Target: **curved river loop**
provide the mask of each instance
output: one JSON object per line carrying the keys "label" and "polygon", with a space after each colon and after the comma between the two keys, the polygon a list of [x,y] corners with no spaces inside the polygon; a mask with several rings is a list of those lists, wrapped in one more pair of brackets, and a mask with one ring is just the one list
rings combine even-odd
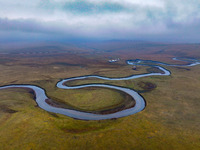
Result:
{"label": "curved river loop", "polygon": [[15,88],[28,88],[33,90],[35,94],[35,100],[39,107],[49,112],[51,112],[65,115],[74,118],[84,120],[100,120],[116,118],[124,117],[130,115],[137,113],[141,111],[145,108],[145,101],[143,97],[135,91],[132,89],[112,85],[102,84],[91,84],[75,86],[71,87],[66,85],[66,82],[76,80],[91,78],[96,78],[106,80],[116,81],[123,80],[127,80],[145,77],[152,76],[168,76],[172,73],[166,69],[158,65],[173,66],[194,66],[200,64],[200,62],[195,59],[175,58],[172,59],[174,60],[178,60],[187,62],[187,64],[185,65],[181,65],[169,64],[156,61],[146,60],[137,59],[133,60],[128,60],[125,62],[129,65],[133,65],[152,66],[157,68],[162,72],[160,73],[147,73],[138,75],[134,75],[127,77],[117,78],[101,77],[103,76],[92,75],[77,77],[70,78],[64,79],[58,82],[56,86],[59,88],[64,89],[78,89],[88,87],[102,87],[109,88],[121,91],[131,96],[135,102],[135,104],[133,107],[129,108],[116,112],[108,114],[97,114],[75,110],[63,108],[60,108],[49,105],[46,101],[48,98],[45,92],[45,90],[40,87],[33,85],[11,85],[1,86],[0,89]]}

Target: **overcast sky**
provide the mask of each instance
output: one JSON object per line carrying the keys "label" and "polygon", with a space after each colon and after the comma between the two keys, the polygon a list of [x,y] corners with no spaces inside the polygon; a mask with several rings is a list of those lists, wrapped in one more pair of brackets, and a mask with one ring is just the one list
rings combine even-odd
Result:
{"label": "overcast sky", "polygon": [[33,40],[58,40],[81,39],[100,39],[104,40],[121,39],[133,40],[156,41],[183,42],[200,42],[200,0],[0,0],[0,40],[22,40],[26,39]]}

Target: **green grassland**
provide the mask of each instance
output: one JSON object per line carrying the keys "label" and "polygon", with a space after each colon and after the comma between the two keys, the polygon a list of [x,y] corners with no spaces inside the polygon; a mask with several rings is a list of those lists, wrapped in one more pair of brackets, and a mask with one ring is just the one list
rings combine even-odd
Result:
{"label": "green grassland", "polygon": [[[200,91],[200,65],[192,67],[165,67],[172,72],[172,76],[156,76],[124,81],[107,81],[95,79],[80,80],[66,83],[70,85],[75,85],[91,83],[104,83],[128,87],[140,91],[145,89],[140,83],[151,83],[156,86],[153,89],[139,93],[146,99],[147,107],[143,111],[133,115],[117,119],[94,121],[77,120],[63,115],[50,113],[38,107],[30,91],[23,89],[12,89],[0,90],[0,149],[28,149],[62,149],[72,150],[81,149],[102,149],[144,149],[160,150],[177,149],[184,150],[191,149],[200,149]],[[54,56],[33,57],[21,56],[0,56],[10,61],[5,61],[0,64],[0,85],[17,84],[32,84],[37,85],[45,89],[50,98],[78,109],[93,111],[108,108],[112,108],[117,105],[122,105],[123,101],[124,95],[114,90],[101,88],[72,90],[64,90],[56,88],[55,85],[60,79],[65,78],[92,74],[111,77],[120,77],[143,73],[147,72],[148,67],[139,67],[137,71],[126,65],[123,61],[113,64],[107,63],[102,56],[96,57],[96,55],[83,55],[83,57],[79,55],[67,56],[67,55]],[[71,58],[78,61],[76,65],[71,62]],[[54,63],[58,61],[58,57],[61,63]],[[163,59],[166,63],[168,59]]]}

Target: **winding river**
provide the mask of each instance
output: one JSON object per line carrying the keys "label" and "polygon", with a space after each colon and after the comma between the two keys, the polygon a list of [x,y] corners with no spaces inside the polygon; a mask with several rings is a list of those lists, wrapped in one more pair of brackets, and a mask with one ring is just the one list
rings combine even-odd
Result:
{"label": "winding river", "polygon": [[156,61],[146,60],[137,59],[135,60],[128,60],[125,62],[129,65],[135,65],[152,66],[159,69],[162,72],[158,73],[148,73],[137,75],[133,75],[128,77],[116,78],[112,78],[93,75],[83,76],[64,79],[60,81],[57,83],[57,87],[63,89],[78,89],[88,87],[104,87],[113,89],[121,91],[129,95],[135,100],[135,104],[134,107],[133,107],[113,113],[109,114],[97,114],[91,113],[75,110],[63,108],[60,108],[49,105],[46,101],[48,98],[45,92],[45,90],[40,87],[33,85],[8,85],[0,87],[0,89],[15,88],[27,88],[32,89],[35,93],[35,99],[39,107],[47,111],[51,112],[65,115],[74,118],[84,120],[100,120],[107,119],[118,118],[130,115],[137,113],[141,111],[145,108],[145,101],[143,97],[138,93],[132,89],[112,85],[102,84],[91,84],[75,86],[71,87],[66,85],[65,83],[69,81],[84,79],[91,78],[96,78],[106,80],[118,81],[121,80],[128,80],[133,79],[150,76],[168,76],[172,73],[166,69],[158,65],[175,66],[194,66],[200,64],[200,62],[194,59],[174,58],[172,59],[177,60],[188,62],[187,63],[186,65],[177,65],[164,63]]}

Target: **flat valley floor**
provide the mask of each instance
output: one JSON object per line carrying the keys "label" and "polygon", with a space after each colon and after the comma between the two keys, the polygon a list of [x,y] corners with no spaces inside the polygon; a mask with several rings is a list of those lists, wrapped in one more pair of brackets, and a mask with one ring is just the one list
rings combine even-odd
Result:
{"label": "flat valley floor", "polygon": [[[106,81],[98,79],[90,79],[73,81],[68,83],[70,85],[76,85],[92,83],[103,83],[121,86],[131,88],[139,92],[146,99],[146,108],[141,112],[126,117],[115,119],[95,121],[87,121],[74,119],[63,115],[48,112],[38,107],[36,103],[32,92],[25,89],[10,89],[0,90],[0,149],[25,149],[29,150],[40,149],[58,149],[62,150],[90,149],[94,150],[111,149],[115,150],[122,149],[132,149],[143,150],[145,149],[174,150],[200,149],[200,65],[190,67],[182,67],[162,66],[171,72],[171,76],[154,76],[124,81]],[[103,88],[88,88],[72,90],[67,90],[59,89],[55,86],[58,81],[65,78],[87,75],[97,75],[109,77],[122,77],[154,71],[153,68],[145,66],[137,66],[133,70],[133,66],[127,65],[125,61],[129,59],[137,59],[153,60],[173,64],[184,64],[184,62],[172,60],[173,57],[194,58],[200,60],[200,44],[173,44],[153,43],[131,42],[112,42],[93,42],[57,44],[35,43],[22,45],[15,43],[7,45],[5,44],[0,44],[0,86],[12,84],[31,84],[39,86],[45,89],[47,94],[51,99],[55,100],[57,104],[84,111],[102,112],[106,109],[111,109],[122,106],[130,99],[126,95],[117,91]],[[109,63],[108,60],[120,58],[117,62]]]}

